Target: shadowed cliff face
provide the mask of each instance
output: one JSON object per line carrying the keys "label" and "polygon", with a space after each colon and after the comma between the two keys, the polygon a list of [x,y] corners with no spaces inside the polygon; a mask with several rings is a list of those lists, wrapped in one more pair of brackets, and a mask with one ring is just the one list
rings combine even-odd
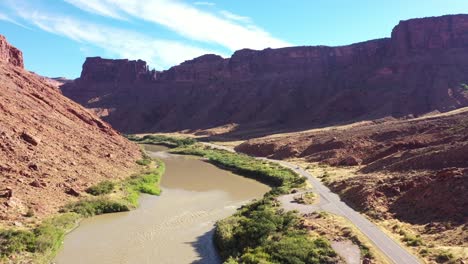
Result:
{"label": "shadowed cliff face", "polygon": [[98,58],[88,58],[83,66],[82,76],[73,82],[63,86],[62,90],[65,95],[93,110],[120,131],[129,132],[147,132],[192,129],[203,129],[235,123],[239,131],[255,129],[267,131],[286,129],[297,130],[339,122],[345,122],[389,116],[400,117],[408,115],[418,115],[435,110],[446,111],[468,105],[468,96],[460,84],[468,82],[468,15],[454,15],[402,21],[394,28],[391,38],[375,40],[339,47],[316,46],[312,47],[295,47],[257,51],[245,49],[235,52],[231,58],[225,59],[215,55],[205,55],[161,72],[149,71],[144,61],[109,60]]}

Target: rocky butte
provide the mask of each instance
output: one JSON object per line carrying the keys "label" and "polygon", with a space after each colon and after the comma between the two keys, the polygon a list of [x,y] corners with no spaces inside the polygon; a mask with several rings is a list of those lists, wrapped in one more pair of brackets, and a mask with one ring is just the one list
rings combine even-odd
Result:
{"label": "rocky butte", "polygon": [[229,59],[214,55],[204,55],[161,72],[150,71],[144,61],[115,60],[88,58],[84,64],[81,77],[63,86],[63,94],[88,108],[92,109],[115,128],[124,132],[144,132],[207,129],[233,123],[237,133],[254,130],[263,133],[286,130],[298,130],[332,124],[391,116],[395,117],[416,116],[433,111],[444,112],[468,105],[468,96],[459,85],[468,81],[468,15],[449,15],[402,21],[393,30],[390,38],[379,39],[339,47],[313,46],[294,47],[256,51],[247,49],[236,51]]}

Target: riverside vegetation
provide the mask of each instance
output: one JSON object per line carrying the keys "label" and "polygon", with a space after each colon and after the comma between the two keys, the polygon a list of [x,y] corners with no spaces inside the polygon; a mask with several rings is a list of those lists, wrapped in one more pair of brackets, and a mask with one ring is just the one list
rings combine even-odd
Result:
{"label": "riverside vegetation", "polygon": [[163,162],[153,160],[143,153],[143,158],[136,163],[143,164],[140,173],[131,176],[127,179],[117,182],[105,181],[91,187],[85,191],[91,195],[67,205],[62,208],[59,215],[46,220],[31,229],[6,229],[0,230],[0,263],[6,262],[11,263],[48,263],[56,254],[62,245],[65,234],[75,228],[80,220],[84,217],[108,213],[127,211],[138,206],[138,199],[141,193],[146,193],[154,195],[159,195],[161,191],[159,185],[160,180],[165,168]]}
{"label": "riverside vegetation", "polygon": [[[255,179],[272,187],[271,191],[265,194],[263,198],[242,207],[232,216],[217,222],[214,238],[216,246],[225,263],[314,263],[336,263],[338,257],[331,247],[328,241],[320,237],[312,238],[302,226],[300,217],[294,212],[284,212],[279,206],[276,197],[282,194],[288,193],[294,188],[304,187],[306,179],[298,175],[291,170],[271,162],[258,160],[249,156],[211,148],[192,142],[188,144],[182,144],[170,151],[171,153],[200,156],[215,165],[247,177]],[[145,144],[152,143],[146,140]]]}
{"label": "riverside vegetation", "polygon": [[181,138],[171,137],[163,135],[146,135],[142,137],[140,137],[133,135],[126,135],[127,139],[128,139],[137,143],[142,144],[150,144],[161,145],[166,146],[171,148],[185,146],[192,145],[196,143],[196,140],[191,138]]}

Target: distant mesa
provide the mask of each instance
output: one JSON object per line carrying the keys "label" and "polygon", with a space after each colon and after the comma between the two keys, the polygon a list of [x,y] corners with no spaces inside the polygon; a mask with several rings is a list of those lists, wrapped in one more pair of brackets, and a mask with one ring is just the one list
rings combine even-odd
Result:
{"label": "distant mesa", "polygon": [[83,65],[83,68],[80,79],[84,81],[94,81],[98,82],[115,81],[131,82],[144,80],[147,81],[155,80],[157,72],[154,70],[150,70],[146,62],[141,60],[137,60],[119,59],[115,60],[109,59],[103,59],[100,57],[88,57]]}

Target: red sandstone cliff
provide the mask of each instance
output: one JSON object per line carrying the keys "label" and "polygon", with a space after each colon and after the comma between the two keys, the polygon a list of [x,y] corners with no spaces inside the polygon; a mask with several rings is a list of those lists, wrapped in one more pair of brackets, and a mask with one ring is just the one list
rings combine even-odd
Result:
{"label": "red sandstone cliff", "polygon": [[98,113],[116,129],[127,132],[147,132],[188,129],[203,129],[235,123],[239,131],[255,129],[269,132],[273,130],[297,130],[334,123],[379,118],[387,116],[401,117],[409,115],[418,115],[433,111],[447,111],[468,105],[468,95],[460,84],[468,82],[468,15],[451,15],[403,21],[395,27],[390,38],[375,40],[339,47],[314,46],[310,47],[295,47],[257,51],[245,49],[235,52],[231,58],[225,59],[215,55],[205,55],[162,72],[149,71],[145,63],[141,61],[111,60],[88,58],[83,66],[83,71],[80,78],[62,87],[63,94]]}
{"label": "red sandstone cliff", "polygon": [[22,52],[8,43],[5,37],[0,35],[0,61],[5,62],[17,67],[24,68]]}
{"label": "red sandstone cliff", "polygon": [[[76,198],[75,196],[89,186],[106,179],[115,179],[125,177],[135,170],[135,160],[140,157],[139,148],[125,139],[107,124],[85,109],[62,95],[58,89],[43,78],[22,68],[23,64],[21,52],[7,43],[4,37],[0,35],[0,209],[0,225],[18,222],[35,221],[36,217],[42,218],[57,211],[62,205]],[[28,216],[27,212],[34,212],[34,217]]]}

